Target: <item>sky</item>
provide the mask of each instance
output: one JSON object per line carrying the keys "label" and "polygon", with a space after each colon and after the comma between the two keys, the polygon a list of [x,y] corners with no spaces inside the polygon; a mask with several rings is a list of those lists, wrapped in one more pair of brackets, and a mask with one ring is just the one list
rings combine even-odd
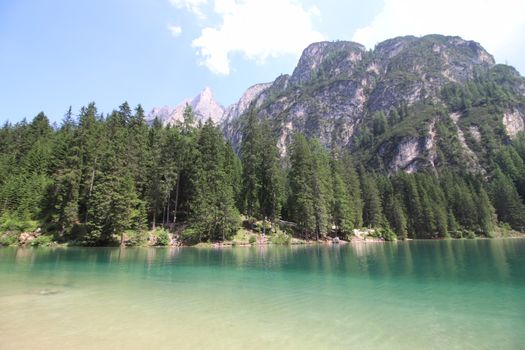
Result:
{"label": "sky", "polygon": [[141,104],[148,113],[155,106],[175,105],[198,94],[206,86],[211,87],[217,100],[225,106],[235,102],[247,88],[256,83],[273,81],[279,74],[291,74],[303,49],[310,43],[323,40],[353,40],[371,49],[379,42],[397,36],[434,34],[456,35],[478,42],[493,55],[498,63],[507,63],[525,74],[525,0],[208,0],[0,0],[0,123],[30,120],[43,110],[51,121],[59,124],[70,105],[75,113],[94,100],[100,112],[109,113],[126,100],[133,106]]}

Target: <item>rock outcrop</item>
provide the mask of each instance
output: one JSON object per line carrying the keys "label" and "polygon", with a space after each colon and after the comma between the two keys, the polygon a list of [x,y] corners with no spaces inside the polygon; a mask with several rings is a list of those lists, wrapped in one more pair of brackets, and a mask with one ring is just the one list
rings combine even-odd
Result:
{"label": "rock outcrop", "polygon": [[[242,112],[223,119],[224,134],[237,150],[241,139],[241,129],[246,113],[256,113],[259,119],[269,121],[276,133],[278,146],[282,156],[286,157],[293,132],[301,132],[308,136],[317,138],[327,147],[335,146],[353,151],[360,149],[375,166],[385,167],[390,171],[414,172],[424,167],[436,167],[443,163],[439,131],[443,132],[443,122],[455,132],[458,146],[463,152],[457,161],[479,168],[477,156],[469,147],[464,134],[468,134],[472,140],[481,139],[479,124],[465,125],[456,121],[451,124],[446,113],[431,112],[420,119],[417,114],[422,112],[412,106],[423,105],[446,109],[448,101],[443,100],[443,89],[452,84],[463,86],[481,76],[489,75],[508,77],[500,84],[525,97],[525,80],[512,67],[496,65],[494,58],[478,43],[456,37],[429,35],[419,38],[411,36],[394,38],[380,43],[369,52],[360,44],[342,41],[313,43],[306,48],[292,74],[279,76],[272,84],[265,84],[263,89],[255,91],[250,95],[251,105]],[[525,127],[523,110],[516,107],[508,110],[501,118],[508,134],[513,137]],[[386,132],[365,147],[362,140],[370,129],[371,121],[377,113],[385,113],[389,125]],[[391,110],[411,110],[414,123],[391,125],[390,114]],[[407,135],[401,129],[410,130]]]}

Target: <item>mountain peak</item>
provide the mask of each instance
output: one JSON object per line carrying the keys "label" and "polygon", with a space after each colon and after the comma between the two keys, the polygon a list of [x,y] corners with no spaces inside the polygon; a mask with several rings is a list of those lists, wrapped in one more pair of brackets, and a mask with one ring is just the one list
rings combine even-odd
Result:
{"label": "mountain peak", "polygon": [[183,120],[183,115],[186,105],[190,105],[198,121],[205,122],[210,119],[216,124],[220,123],[224,113],[224,109],[221,104],[216,101],[213,95],[213,93],[210,87],[206,87],[196,96],[190,100],[188,99],[179,104],[175,107],[166,106],[161,108],[156,107],[152,109],[147,119],[152,122],[156,117],[165,125],[170,124],[174,124]]}
{"label": "mountain peak", "polygon": [[214,97],[212,89],[208,86],[206,86],[196,97],[196,98],[207,99],[213,99]]}
{"label": "mountain peak", "polygon": [[331,42],[327,41],[311,43],[303,52],[300,58],[299,62],[292,75],[290,82],[293,84],[301,84],[316,78],[319,72],[324,72],[327,68],[336,67],[338,75],[349,73],[357,62],[361,60],[367,49],[362,45],[354,42],[346,41],[337,41]]}

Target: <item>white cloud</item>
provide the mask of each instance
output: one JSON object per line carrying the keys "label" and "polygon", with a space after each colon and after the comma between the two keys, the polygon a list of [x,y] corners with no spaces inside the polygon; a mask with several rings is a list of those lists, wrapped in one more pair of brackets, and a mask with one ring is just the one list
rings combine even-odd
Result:
{"label": "white cloud", "polygon": [[205,17],[204,13],[202,12],[201,7],[207,4],[209,0],[170,0],[170,3],[178,8],[183,8],[193,13],[200,19],[204,19]]}
{"label": "white cloud", "polygon": [[173,25],[169,25],[168,28],[173,36],[175,37],[179,36],[182,32],[182,28],[179,26]]}
{"label": "white cloud", "polygon": [[[216,26],[208,26],[203,28],[200,36],[193,41],[192,46],[197,49],[197,53],[201,60],[200,63],[215,73],[226,75],[230,73],[230,59],[232,54],[240,54],[247,59],[262,63],[270,57],[276,57],[290,54],[299,55],[306,46],[312,42],[323,40],[323,35],[314,29],[312,21],[320,12],[315,6],[307,10],[295,0],[214,0],[213,12],[220,18],[220,24]],[[194,13],[201,12],[206,0],[171,0],[172,3],[185,7]],[[180,5],[184,3],[193,5]]]}
{"label": "white cloud", "polygon": [[457,35],[469,40],[476,40],[498,59],[503,60],[514,55],[513,51],[519,47],[525,35],[525,0],[446,0],[432,1],[410,0],[384,0],[384,6],[380,13],[374,18],[370,24],[357,30],[352,39],[371,48],[380,41],[397,36],[406,35],[414,35],[418,36],[435,33],[449,35]]}

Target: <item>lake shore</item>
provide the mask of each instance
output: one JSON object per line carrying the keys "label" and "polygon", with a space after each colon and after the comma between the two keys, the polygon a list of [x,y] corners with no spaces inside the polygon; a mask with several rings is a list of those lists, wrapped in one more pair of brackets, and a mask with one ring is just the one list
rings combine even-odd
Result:
{"label": "lake shore", "polygon": [[508,231],[493,237],[475,236],[467,236],[460,238],[455,237],[415,238],[398,239],[390,237],[385,238],[372,229],[354,230],[354,234],[344,237],[332,236],[323,236],[318,239],[306,238],[295,235],[288,234],[280,230],[267,234],[241,228],[236,235],[225,241],[218,241],[193,243],[182,240],[180,234],[168,232],[169,231],[161,229],[144,232],[140,234],[136,232],[119,235],[115,235],[108,244],[87,244],[83,241],[56,239],[54,235],[44,234],[39,231],[18,233],[14,232],[0,233],[0,246],[23,246],[32,247],[41,246],[74,247],[90,246],[109,247],[121,246],[126,247],[194,247],[215,248],[246,247],[280,245],[338,245],[353,244],[382,243],[393,241],[434,240],[495,239],[506,238],[525,238],[525,233],[514,231]]}

